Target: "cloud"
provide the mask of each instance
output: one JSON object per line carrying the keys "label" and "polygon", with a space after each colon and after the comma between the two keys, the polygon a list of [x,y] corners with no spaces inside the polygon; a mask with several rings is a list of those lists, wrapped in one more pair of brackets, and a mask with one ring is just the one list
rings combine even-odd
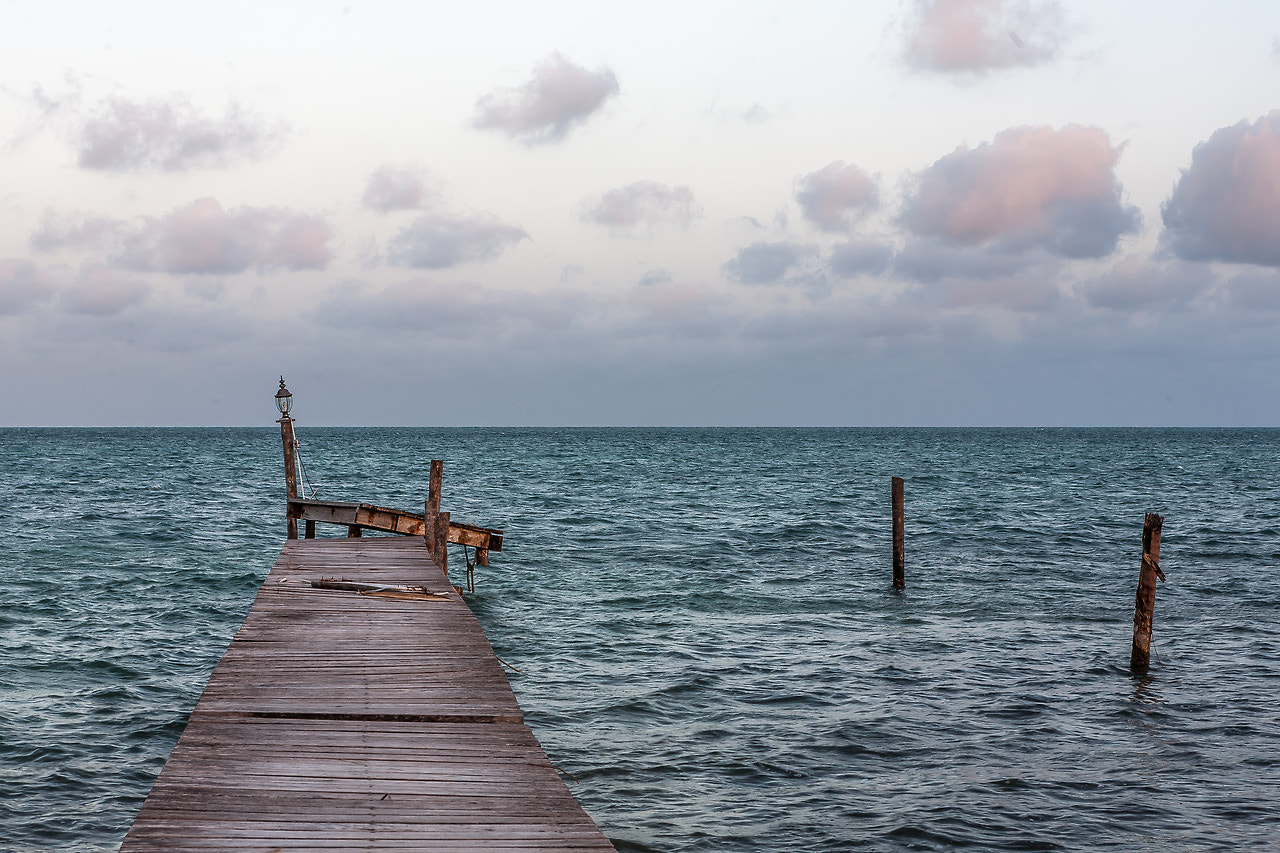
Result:
{"label": "cloud", "polygon": [[418,268],[438,269],[452,267],[465,262],[491,260],[511,246],[527,238],[528,234],[521,228],[509,225],[490,215],[474,215],[466,217],[455,217],[429,212],[417,218],[393,237],[388,246],[388,254],[393,263]]}
{"label": "cloud", "polygon": [[626,186],[610,190],[592,202],[583,202],[581,220],[607,226],[617,232],[627,232],[642,226],[651,231],[666,224],[685,228],[702,213],[694,203],[692,191],[686,186],[670,186],[650,181],[639,181]]}
{"label": "cloud", "polygon": [[1169,199],[1162,205],[1162,245],[1182,259],[1196,261],[1225,261],[1280,267],[1280,110],[1276,110],[1250,124],[1244,121],[1218,130],[1193,150],[1191,166],[1183,171]]}
{"label": "cloud", "polygon": [[177,171],[200,167],[219,167],[242,160],[259,160],[275,147],[283,135],[283,128],[270,126],[260,118],[234,104],[229,106],[221,119],[213,119],[201,114],[183,94],[141,101],[110,98],[89,116],[76,116],[72,136],[80,167],[94,170],[139,172],[152,171]]}
{"label": "cloud", "polygon": [[435,198],[437,193],[427,187],[422,171],[409,167],[400,167],[384,165],[373,172],[368,179],[362,201],[365,207],[384,213],[399,210],[419,209]]}
{"label": "cloud", "polygon": [[723,265],[725,272],[736,281],[748,285],[769,284],[781,281],[794,269],[816,252],[816,247],[792,242],[761,242],[752,244],[740,250],[735,257]]}
{"label": "cloud", "polygon": [[910,66],[926,71],[977,74],[1000,68],[1038,65],[1052,60],[1059,54],[1066,39],[1064,6],[1054,0],[914,0],[913,17],[906,23],[905,58]]}
{"label": "cloud", "polygon": [[59,301],[63,308],[70,313],[104,316],[114,315],[145,300],[151,288],[143,281],[123,277],[117,272],[101,267],[94,267],[84,270],[74,283],[62,291]]}
{"label": "cloud", "polygon": [[660,268],[646,271],[637,282],[637,285],[641,287],[649,287],[672,282],[675,278],[670,271],[665,269]]}
{"label": "cloud", "polygon": [[1270,270],[1263,271],[1254,269],[1235,276],[1227,282],[1226,290],[1230,304],[1235,307],[1250,311],[1280,311],[1280,273]]}
{"label": "cloud", "polygon": [[824,231],[836,233],[850,232],[857,217],[877,208],[879,200],[876,185],[869,176],[855,165],[834,161],[821,169],[797,179],[795,196],[805,217],[816,224]]}
{"label": "cloud", "polygon": [[893,255],[892,247],[871,240],[853,240],[833,246],[828,266],[835,275],[846,278],[864,274],[876,275],[885,271]]}
{"label": "cloud", "polygon": [[992,141],[971,149],[963,145],[914,177],[916,183],[905,199],[901,222],[917,235],[940,238],[967,246],[997,245],[1012,252],[1036,248],[1067,258],[1102,257],[1114,251],[1121,236],[1138,230],[1141,216],[1135,207],[1121,204],[1121,187],[1113,171],[1121,151],[1101,128],[1070,125],[1058,130],[1047,127],[1017,127],[999,132]]}
{"label": "cloud", "polygon": [[472,125],[479,129],[497,130],[531,145],[561,141],[572,128],[582,123],[601,108],[605,101],[619,92],[617,78],[611,70],[603,67],[594,72],[569,62],[556,52],[537,65],[530,80],[520,87],[498,91],[482,97],[477,102],[477,115]]}
{"label": "cloud", "polygon": [[1024,273],[1004,277],[984,278],[957,277],[943,280],[937,289],[943,305],[949,308],[972,308],[995,307],[1019,313],[1037,313],[1049,311],[1061,300],[1061,293],[1054,281],[1037,275]]}
{"label": "cloud", "polygon": [[273,269],[301,270],[326,268],[332,256],[328,245],[334,230],[323,217],[277,208],[241,207],[226,211],[215,198],[201,198],[158,219],[151,219],[125,239],[119,262],[128,269],[185,274],[232,274],[255,268],[261,272]]}
{"label": "cloud", "polygon": [[1162,308],[1167,309],[1183,307],[1212,284],[1215,278],[1207,269],[1191,264],[1160,265],[1138,256],[1129,256],[1114,265],[1110,270],[1081,286],[1080,291],[1090,305],[1120,312],[1131,312]]}
{"label": "cloud", "polygon": [[910,241],[893,260],[894,273],[919,282],[929,283],[952,277],[987,278],[1005,277],[1013,275],[1035,261],[1022,253],[1002,251],[998,248],[978,248],[959,246],[933,237]]}
{"label": "cloud", "polygon": [[38,302],[46,300],[52,295],[53,287],[49,277],[27,260],[11,259],[0,259],[0,315],[12,315],[22,313]]}
{"label": "cloud", "polygon": [[101,246],[115,241],[123,230],[125,223],[112,218],[80,212],[60,214],[46,210],[37,229],[32,234],[28,242],[32,249],[42,252]]}

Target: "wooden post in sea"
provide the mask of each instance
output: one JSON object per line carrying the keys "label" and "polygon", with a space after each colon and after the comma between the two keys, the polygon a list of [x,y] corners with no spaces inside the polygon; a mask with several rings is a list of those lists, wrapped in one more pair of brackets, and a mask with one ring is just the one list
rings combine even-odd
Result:
{"label": "wooden post in sea", "polygon": [[904,482],[902,478],[894,476],[891,480],[893,538],[893,588],[900,590],[905,588],[905,524],[904,501]]}
{"label": "wooden post in sea", "polygon": [[275,396],[277,409],[281,414],[280,423],[285,469],[287,496],[286,510],[287,520],[287,539],[294,540],[298,538],[297,519],[290,501],[296,500],[298,496],[295,461],[296,457],[296,440],[292,418],[289,413],[292,405],[292,396],[285,386],[285,382],[281,376],[280,387]]}
{"label": "wooden post in sea", "polygon": [[433,558],[443,573],[448,577],[448,535],[450,523],[450,512],[439,512],[436,516],[436,534]]}
{"label": "wooden post in sea", "polygon": [[1133,640],[1130,669],[1136,673],[1145,673],[1149,666],[1156,586],[1157,578],[1162,581],[1166,579],[1159,565],[1159,556],[1163,517],[1152,512],[1145,515],[1143,534],[1143,545],[1139,581],[1135,601]]}
{"label": "wooden post in sea", "polygon": [[432,460],[430,464],[429,485],[429,490],[424,509],[424,536],[428,554],[435,558],[436,542],[436,518],[439,514],[441,498],[443,460]]}

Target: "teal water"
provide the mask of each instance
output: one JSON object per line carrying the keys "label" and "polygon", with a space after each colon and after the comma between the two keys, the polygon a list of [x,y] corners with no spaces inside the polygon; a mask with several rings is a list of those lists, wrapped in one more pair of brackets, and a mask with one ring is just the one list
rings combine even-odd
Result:
{"label": "teal water", "polygon": [[[420,507],[430,458],[446,460],[444,506],[457,519],[506,529],[505,550],[480,570],[471,604],[500,656],[523,671],[510,677],[530,724],[579,800],[621,851],[1034,850],[1274,850],[1280,833],[1280,430],[718,429],[310,429],[299,423],[305,463],[322,497]],[[279,432],[269,429],[6,429],[0,440],[0,850],[109,850],[116,849],[283,540]],[[1165,514],[1153,670],[1141,679],[1126,670],[1144,512]],[[889,476],[907,479],[907,591],[889,589]]]}

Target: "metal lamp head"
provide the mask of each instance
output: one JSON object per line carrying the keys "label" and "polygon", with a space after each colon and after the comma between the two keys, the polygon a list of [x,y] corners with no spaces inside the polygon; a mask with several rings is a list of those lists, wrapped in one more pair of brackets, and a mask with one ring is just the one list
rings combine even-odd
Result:
{"label": "metal lamp head", "polygon": [[275,403],[276,407],[283,417],[288,417],[292,404],[292,395],[285,386],[283,378],[281,376],[279,389],[275,395]]}

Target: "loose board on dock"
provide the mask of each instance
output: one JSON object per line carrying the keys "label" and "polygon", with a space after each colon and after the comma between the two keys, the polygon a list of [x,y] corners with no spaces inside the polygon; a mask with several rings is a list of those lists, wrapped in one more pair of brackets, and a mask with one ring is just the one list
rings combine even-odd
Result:
{"label": "loose board on dock", "polygon": [[[290,539],[258,594],[248,617],[215,670],[184,731],[125,840],[121,851],[195,851],[403,850],[612,851],[612,846],[574,799],[527,726],[500,665],[474,616],[427,554],[421,538]],[[424,587],[428,595],[406,598],[311,587],[311,581],[329,577],[376,585]]]}

